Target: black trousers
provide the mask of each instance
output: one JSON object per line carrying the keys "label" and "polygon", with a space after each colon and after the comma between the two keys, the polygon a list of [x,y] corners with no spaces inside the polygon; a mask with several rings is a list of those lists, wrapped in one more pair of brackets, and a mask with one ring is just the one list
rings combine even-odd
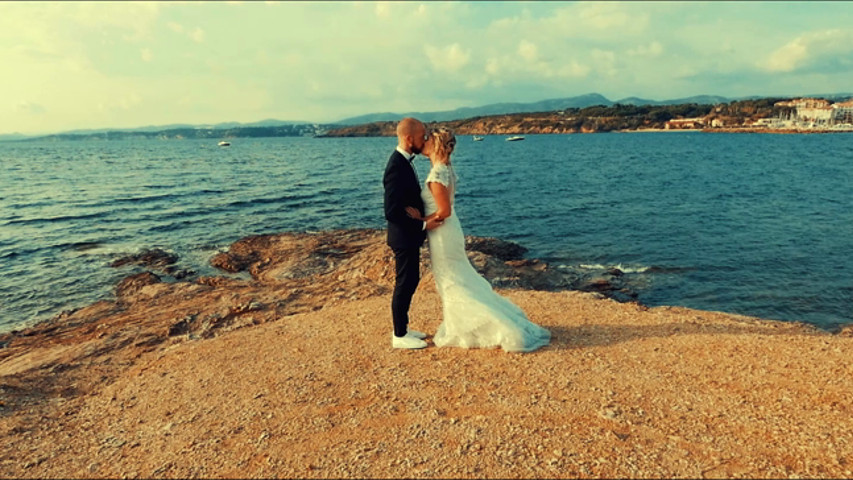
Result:
{"label": "black trousers", "polygon": [[395,284],[392,300],[392,317],[395,336],[401,337],[406,335],[409,321],[408,312],[413,296],[417,288],[420,278],[419,273],[420,247],[405,249],[394,249],[396,271]]}

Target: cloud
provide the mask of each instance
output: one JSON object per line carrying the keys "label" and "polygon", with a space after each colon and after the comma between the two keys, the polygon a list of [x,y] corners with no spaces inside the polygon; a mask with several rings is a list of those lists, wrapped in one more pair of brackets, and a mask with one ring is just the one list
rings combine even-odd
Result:
{"label": "cloud", "polygon": [[205,38],[205,34],[204,30],[199,27],[192,29],[187,28],[180,24],[175,22],[168,22],[167,25],[169,29],[178,34],[185,35],[197,43],[202,43]]}
{"label": "cloud", "polygon": [[629,27],[635,28],[644,26],[648,19],[648,15],[635,15],[625,10],[622,5],[606,2],[596,3],[580,4],[577,12],[580,22],[599,30],[611,30]]}
{"label": "cloud", "polygon": [[391,16],[390,8],[390,4],[387,2],[378,2],[375,7],[375,13],[377,17],[382,18],[387,18]]}
{"label": "cloud", "polygon": [[537,45],[533,43],[526,40],[521,40],[518,49],[518,54],[525,60],[529,62],[535,62],[538,58],[538,50]]}
{"label": "cloud", "polygon": [[628,49],[627,54],[631,56],[648,57],[656,57],[660,55],[663,51],[663,47],[659,41],[653,41],[647,45],[639,45],[634,48]]}
{"label": "cloud", "polygon": [[128,111],[133,109],[142,103],[142,98],[137,92],[132,92],[119,98],[110,99],[108,102],[102,102],[98,104],[98,109],[105,112],[114,111]]}
{"label": "cloud", "polygon": [[[90,30],[111,28],[122,32],[125,40],[135,41],[149,36],[156,21],[161,13],[159,2],[68,2],[67,11],[62,15],[71,22]],[[57,6],[64,2],[58,2],[48,7],[55,10]]]}
{"label": "cloud", "polygon": [[197,27],[191,31],[188,35],[191,39],[198,43],[202,43],[203,42],[205,38],[205,34],[204,30],[199,27]]}
{"label": "cloud", "polygon": [[832,66],[845,65],[853,68],[853,31],[846,31],[837,29],[813,32],[800,36],[774,51],[769,57],[759,63],[758,67],[770,72],[790,72],[815,68],[831,68]]}
{"label": "cloud", "polygon": [[607,76],[613,76],[617,74],[618,70],[616,66],[616,55],[613,51],[598,49],[596,48],[591,51],[591,57],[596,66],[597,71]]}
{"label": "cloud", "polygon": [[[577,90],[582,93],[580,79],[607,79],[612,82],[635,76],[638,70],[649,69],[647,59],[661,57],[667,37],[672,31],[650,33],[654,16],[667,15],[679,7],[657,4],[621,2],[576,2],[561,4],[555,3],[556,7],[535,12],[526,12],[494,18],[477,37],[467,41],[475,49],[474,62],[481,65],[485,76],[491,79],[490,85],[509,84],[529,85],[532,79],[557,91]],[[602,88],[602,82],[584,88],[590,90]]]}
{"label": "cloud", "polygon": [[613,40],[630,36],[641,36],[647,33],[650,22],[650,11],[659,8],[671,8],[667,6],[651,5],[645,2],[577,2],[555,10],[552,15],[539,19],[523,20],[513,27],[528,31],[534,31],[544,35],[554,35],[575,38],[584,38],[600,40]]}
{"label": "cloud", "polygon": [[20,113],[27,114],[40,115],[46,113],[47,110],[42,105],[34,103],[28,101],[24,101],[16,104],[16,111]]}
{"label": "cloud", "polygon": [[143,61],[148,62],[152,61],[153,57],[153,54],[150,48],[142,48],[140,52],[141,53],[141,57]]}
{"label": "cloud", "polygon": [[558,71],[558,75],[562,77],[575,78],[579,78],[586,77],[590,72],[592,68],[587,65],[581,64],[576,61],[572,60],[569,64],[566,64],[560,67]]}
{"label": "cloud", "polygon": [[487,74],[494,76],[500,75],[501,71],[501,61],[497,58],[489,58],[486,62],[485,66],[485,70]]}
{"label": "cloud", "polygon": [[[519,47],[517,55],[504,55],[488,58],[483,64],[482,76],[473,76],[466,84],[469,88],[478,88],[486,84],[498,86],[516,82],[523,82],[532,77],[540,80],[545,79],[553,79],[557,81],[582,78],[588,76],[592,70],[590,66],[576,59],[567,57],[547,61],[541,60],[536,47],[531,43],[522,42]],[[519,56],[526,60],[527,61],[519,61]],[[613,69],[612,65],[608,65],[609,69]]]}
{"label": "cloud", "polygon": [[446,47],[442,48],[435,47],[431,45],[425,45],[424,50],[426,55],[433,67],[436,71],[455,72],[460,70],[468,64],[471,56],[470,51],[464,51],[457,42]]}

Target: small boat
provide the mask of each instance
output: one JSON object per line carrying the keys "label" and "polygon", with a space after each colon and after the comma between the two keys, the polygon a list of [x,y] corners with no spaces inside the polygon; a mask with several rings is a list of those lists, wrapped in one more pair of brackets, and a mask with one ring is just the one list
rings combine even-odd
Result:
{"label": "small boat", "polygon": [[506,137],[506,141],[517,141],[524,140],[524,137],[522,136],[512,136],[507,138]]}
{"label": "small boat", "polygon": [[227,147],[231,145],[230,142],[224,141],[220,141],[218,144],[218,146],[223,147]]}
{"label": "small boat", "polygon": [[481,141],[485,138],[483,137],[474,135],[473,137],[473,141]]}

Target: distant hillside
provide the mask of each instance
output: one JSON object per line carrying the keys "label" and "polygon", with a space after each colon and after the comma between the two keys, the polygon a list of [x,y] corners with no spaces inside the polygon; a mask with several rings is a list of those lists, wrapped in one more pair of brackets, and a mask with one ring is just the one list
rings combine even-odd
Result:
{"label": "distant hillside", "polygon": [[[778,117],[782,107],[775,107],[776,102],[790,98],[762,98],[751,100],[742,100],[725,103],[712,102],[706,103],[687,103],[667,105],[631,105],[629,100],[608,106],[598,105],[581,108],[572,108],[550,111],[479,116],[463,119],[439,122],[427,122],[430,128],[444,126],[453,130],[458,135],[502,135],[588,133],[602,132],[669,129],[701,129],[714,124],[735,127],[752,126],[758,119]],[[325,136],[334,137],[395,136],[396,121],[380,121],[357,125],[350,125],[329,131]],[[717,97],[692,97],[684,100],[716,100]],[[690,119],[683,122],[688,125],[672,121],[679,119]]]}
{"label": "distant hillside", "polygon": [[403,118],[411,116],[426,122],[444,122],[484,116],[542,112],[549,112],[590,107],[594,106],[633,105],[637,106],[648,105],[655,106],[689,104],[712,104],[726,103],[733,100],[725,97],[705,95],[676,99],[659,101],[644,99],[636,97],[628,97],[614,102],[596,92],[585,95],[556,99],[552,99],[529,103],[503,103],[491,104],[478,107],[464,107],[449,111],[394,113],[389,112],[368,114],[349,118],[341,120],[335,123],[343,125],[358,125],[368,123],[387,121],[398,121]]}
{"label": "distant hillside", "polygon": [[[207,125],[179,124],[156,125],[128,128],[84,129],[65,131],[59,133],[46,135],[0,134],[0,141],[38,140],[45,139],[55,140],[59,139],[70,140],[88,138],[151,138],[181,135],[181,138],[208,138],[222,134],[220,133],[212,134],[211,131],[260,128],[289,127],[282,130],[287,133],[290,127],[310,124],[310,122],[284,121],[273,119],[266,119],[256,122],[247,123],[233,122],[225,122]],[[233,131],[223,134],[233,136]]]}
{"label": "distant hillside", "polygon": [[491,104],[478,107],[464,107],[449,111],[427,112],[389,113],[391,112],[369,114],[347,118],[334,123],[345,125],[355,125],[383,121],[398,121],[403,118],[411,116],[426,122],[435,122],[448,121],[483,116],[516,113],[555,111],[571,108],[582,108],[597,105],[612,105],[612,102],[600,94],[593,93],[585,95],[567,98],[543,100],[531,103],[503,103]]}
{"label": "distant hillside", "polygon": [[10,134],[4,134],[0,135],[0,141],[13,141],[20,140],[28,138],[28,137],[29,136],[18,133],[14,133]]}
{"label": "distant hillside", "polygon": [[259,121],[250,123],[230,122],[224,122],[216,124],[206,124],[202,125],[186,124],[178,124],[156,125],[128,128],[85,129],[60,132],[56,135],[81,135],[102,134],[110,132],[159,132],[184,129],[226,129],[256,127],[271,127],[293,125],[307,124],[311,122],[284,121],[272,119],[266,119]]}
{"label": "distant hillside", "polygon": [[629,97],[613,102],[615,104],[641,106],[645,105],[656,106],[668,105],[691,104],[711,105],[730,102],[732,99],[720,96],[703,95],[678,99],[658,101],[633,97]]}
{"label": "distant hillside", "polygon": [[[653,100],[635,97],[627,97],[614,102],[596,92],[584,95],[564,98],[544,100],[530,103],[498,103],[475,107],[465,107],[447,111],[394,113],[390,112],[374,113],[346,118],[334,123],[342,125],[360,125],[378,122],[396,122],[405,117],[414,117],[428,123],[452,121],[484,116],[517,114],[521,113],[552,112],[576,108],[577,109],[595,106],[603,106],[607,107],[616,105],[651,106],[682,105],[687,104],[714,105],[740,101],[757,100],[770,97],[764,96],[750,96],[733,98],[711,95],[700,95],[683,98],[664,100]],[[847,93],[790,96],[791,98],[798,97],[824,98],[833,101],[850,98],[853,94]]]}
{"label": "distant hillside", "polygon": [[97,131],[90,133],[66,133],[36,137],[29,137],[25,140],[53,141],[72,140],[119,140],[134,139],[157,140],[206,139],[216,140],[236,138],[300,136],[315,136],[324,134],[329,129],[341,126],[337,125],[299,124],[288,124],[273,126],[243,126],[228,128],[200,128],[196,127],[172,128],[163,130],[149,131],[143,129],[104,131]]}

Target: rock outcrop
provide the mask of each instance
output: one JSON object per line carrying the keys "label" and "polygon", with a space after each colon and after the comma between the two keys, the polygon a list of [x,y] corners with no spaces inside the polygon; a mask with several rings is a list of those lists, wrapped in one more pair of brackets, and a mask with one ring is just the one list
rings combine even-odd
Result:
{"label": "rock outcrop", "polygon": [[138,253],[124,256],[113,261],[110,266],[114,268],[132,265],[139,266],[160,272],[178,279],[183,279],[195,274],[192,270],[179,268],[175,265],[178,259],[177,255],[159,248],[146,249]]}
{"label": "rock outcrop", "polygon": [[[85,308],[64,312],[53,319],[21,332],[0,335],[0,342],[25,347],[22,338],[39,338],[42,343],[49,344],[72,334],[87,338],[100,330],[125,325],[108,343],[119,346],[129,336],[147,335],[146,346],[178,335],[209,338],[218,332],[266,322],[282,316],[312,311],[340,303],[391,293],[394,281],[393,255],[385,243],[385,230],[359,229],[249,236],[238,241],[211,259],[212,265],[230,274],[248,272],[251,280],[224,275],[163,281],[159,275],[147,270],[124,278],[115,288],[115,300],[98,302]],[[576,290],[594,292],[622,301],[633,301],[637,296],[625,285],[620,272],[587,273],[555,268],[540,260],[525,258],[526,249],[518,244],[495,238],[467,236],[466,247],[471,264],[495,287],[547,291]],[[118,259],[111,266],[139,265],[167,274],[178,260],[174,254],[155,249]],[[421,255],[422,285],[433,285],[427,246]],[[0,361],[13,354],[11,349],[0,350]]]}

